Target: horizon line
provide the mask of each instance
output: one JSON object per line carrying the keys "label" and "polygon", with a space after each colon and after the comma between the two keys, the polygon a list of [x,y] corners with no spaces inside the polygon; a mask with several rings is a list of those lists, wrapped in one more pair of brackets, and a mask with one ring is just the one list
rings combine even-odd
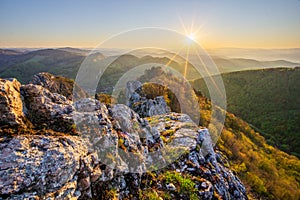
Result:
{"label": "horizon line", "polygon": [[[64,48],[83,49],[115,49],[126,50],[131,48],[110,47],[101,48],[93,47],[87,47],[69,46],[50,46],[32,47],[5,47],[0,46],[0,49],[57,49]],[[240,49],[259,50],[281,50],[296,49],[300,49],[300,45],[299,47],[283,47],[273,48],[255,47],[232,47],[229,46],[225,47],[221,47],[203,48],[207,50],[220,49]]]}

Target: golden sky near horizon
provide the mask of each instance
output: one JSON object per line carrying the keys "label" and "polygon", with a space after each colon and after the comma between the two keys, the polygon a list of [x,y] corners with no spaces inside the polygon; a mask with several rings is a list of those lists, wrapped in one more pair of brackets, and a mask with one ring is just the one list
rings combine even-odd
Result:
{"label": "golden sky near horizon", "polygon": [[[193,34],[196,41],[206,48],[234,47],[239,48],[300,48],[300,1],[296,0],[283,1],[279,0],[268,0],[236,1],[232,0],[216,1],[192,0],[182,1],[178,0],[154,1],[139,1],[135,0],[129,1],[82,1],[78,0],[72,1],[39,1],[1,0],[0,5],[0,47],[36,47],[76,47],[93,48],[114,35],[130,30],[143,27],[157,27],[174,30],[185,35]],[[133,39],[114,44],[109,48],[132,48],[140,45],[149,35],[138,35]],[[153,38],[154,44],[158,42],[170,49],[174,42],[163,36]]]}

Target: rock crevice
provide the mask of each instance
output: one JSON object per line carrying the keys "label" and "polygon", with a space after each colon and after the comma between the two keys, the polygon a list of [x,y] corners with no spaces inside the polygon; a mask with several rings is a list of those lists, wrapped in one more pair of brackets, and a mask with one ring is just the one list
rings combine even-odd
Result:
{"label": "rock crevice", "polygon": [[[156,100],[161,107],[166,108],[165,101],[161,97],[151,101],[140,97],[130,100],[132,105],[141,101],[146,109],[139,113],[140,106],[132,109],[125,105],[105,105],[94,99],[84,98],[74,102],[62,95],[51,91],[44,85],[31,83],[23,86],[16,80],[6,80],[0,79],[0,111],[2,128],[8,126],[12,128],[16,126],[26,127],[24,121],[27,117],[35,126],[31,134],[13,134],[2,132],[0,136],[0,199],[115,199],[138,199],[142,192],[150,189],[160,194],[166,193],[173,199],[189,199],[191,195],[195,195],[200,199],[211,199],[219,197],[223,199],[247,199],[245,188],[236,175],[223,164],[226,160],[222,154],[214,150],[212,144],[208,130],[197,126],[187,115],[169,112],[167,109],[149,114],[149,103]],[[181,192],[179,181],[167,182],[166,174],[180,175],[193,182],[192,192]],[[22,104],[21,92],[27,109],[25,114]],[[149,174],[152,174],[152,181],[150,185],[146,184],[149,179]],[[38,133],[40,129],[44,130],[42,135]],[[52,82],[43,81],[48,85]],[[53,131],[58,134],[53,136]],[[137,89],[132,89],[133,93]]]}

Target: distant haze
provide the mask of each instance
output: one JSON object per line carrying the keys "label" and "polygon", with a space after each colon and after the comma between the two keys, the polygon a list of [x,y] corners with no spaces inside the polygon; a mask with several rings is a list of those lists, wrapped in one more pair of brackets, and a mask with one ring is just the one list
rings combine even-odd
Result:
{"label": "distant haze", "polygon": [[293,62],[300,63],[300,48],[282,49],[259,49],[227,48],[221,48],[219,49],[209,49],[208,51],[211,56],[218,56],[226,58],[240,58],[253,59],[263,61],[284,60],[290,61]]}

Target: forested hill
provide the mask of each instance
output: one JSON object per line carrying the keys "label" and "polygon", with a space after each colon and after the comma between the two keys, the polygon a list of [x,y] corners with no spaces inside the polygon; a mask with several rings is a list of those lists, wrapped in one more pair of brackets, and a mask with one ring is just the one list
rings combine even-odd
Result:
{"label": "forested hill", "polygon": [[[266,139],[262,136],[260,132],[254,129],[244,120],[230,112],[226,112],[226,116],[223,130],[221,136],[218,140],[216,147],[227,156],[232,170],[236,172],[247,187],[248,191],[253,195],[254,199],[298,199],[300,194],[300,162],[298,158],[283,152],[271,145],[268,145]],[[175,111],[181,106],[172,92],[160,85],[145,83],[141,92],[152,98],[158,95],[164,96],[172,110]],[[199,103],[200,125],[206,127],[210,127],[209,130],[213,133],[218,125],[210,123],[212,111],[212,106],[210,100],[202,95],[201,92],[197,92],[196,97]],[[141,79],[146,82],[149,81],[154,77],[158,77],[162,80],[166,81],[169,79],[175,80],[177,78],[167,75],[158,68],[149,69]],[[181,88],[181,82],[177,81],[172,81],[176,88]],[[223,113],[222,109],[217,109],[216,112]],[[260,119],[263,123],[267,123],[264,119]],[[180,95],[185,95],[183,91]],[[189,103],[187,100],[185,103]]]}
{"label": "forested hill", "polygon": [[[265,137],[268,143],[286,152],[299,156],[300,152],[300,100],[299,96],[300,92],[300,67],[294,68],[284,68],[257,70],[235,72],[222,74],[227,96],[227,110],[233,113],[248,122]],[[193,84],[196,89],[201,91],[205,96],[209,96],[204,80],[202,79],[193,81]]]}

